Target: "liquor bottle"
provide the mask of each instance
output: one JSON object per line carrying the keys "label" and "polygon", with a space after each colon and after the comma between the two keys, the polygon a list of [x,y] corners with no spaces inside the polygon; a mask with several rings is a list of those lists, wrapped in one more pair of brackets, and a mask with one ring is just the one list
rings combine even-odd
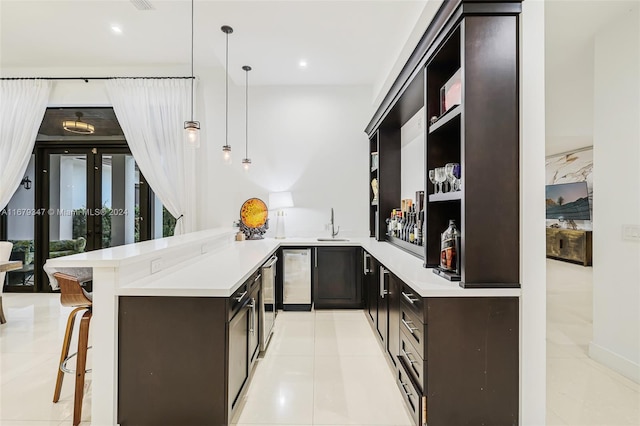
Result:
{"label": "liquor bottle", "polygon": [[397,228],[396,237],[401,238],[402,238],[402,232],[403,220],[402,211],[399,211],[398,213],[398,217]]}
{"label": "liquor bottle", "polygon": [[418,214],[417,229],[417,238],[416,236],[417,241],[416,244],[421,245],[423,245],[423,229],[424,215],[424,211],[421,210]]}
{"label": "liquor bottle", "polygon": [[440,267],[441,269],[459,274],[460,272],[459,256],[460,238],[460,233],[456,227],[454,219],[449,221],[449,226],[441,235],[441,246]]}
{"label": "liquor bottle", "polygon": [[409,242],[413,244],[414,242],[415,244],[415,213],[412,205],[410,214],[409,233]]}
{"label": "liquor bottle", "polygon": [[388,225],[387,235],[392,236],[393,236],[395,229],[395,212],[396,214],[395,209],[393,209],[389,221],[389,227]]}

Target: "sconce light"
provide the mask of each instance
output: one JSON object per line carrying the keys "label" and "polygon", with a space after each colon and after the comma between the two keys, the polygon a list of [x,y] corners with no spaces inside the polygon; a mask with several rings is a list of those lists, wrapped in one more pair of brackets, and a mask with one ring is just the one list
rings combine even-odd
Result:
{"label": "sconce light", "polygon": [[27,190],[30,190],[32,186],[32,182],[27,175],[22,180],[20,184]]}
{"label": "sconce light", "polygon": [[287,191],[282,192],[269,193],[269,210],[276,210],[277,221],[276,228],[276,234],[275,238],[281,239],[285,238],[285,214],[284,209],[287,208],[294,207],[294,205],[291,192]]}

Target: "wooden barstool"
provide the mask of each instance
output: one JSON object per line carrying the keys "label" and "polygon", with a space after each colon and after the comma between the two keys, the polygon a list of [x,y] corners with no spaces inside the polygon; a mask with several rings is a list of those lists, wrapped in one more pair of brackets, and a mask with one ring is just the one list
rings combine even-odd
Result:
{"label": "wooden barstool", "polygon": [[75,372],[75,383],[74,406],[73,425],[76,426],[81,422],[82,403],[84,390],[86,362],[88,343],[89,326],[92,314],[92,301],[83,290],[78,279],[73,276],[61,273],[55,273],[54,276],[58,282],[61,292],[60,302],[63,306],[76,308],[70,314],[68,318],[61,354],[53,400],[54,403],[59,401],[62,384],[65,372],[73,372],[66,369],[66,362],[76,354],[68,356],[76,316],[79,312],[84,311],[81,320],[79,332],[76,369]]}

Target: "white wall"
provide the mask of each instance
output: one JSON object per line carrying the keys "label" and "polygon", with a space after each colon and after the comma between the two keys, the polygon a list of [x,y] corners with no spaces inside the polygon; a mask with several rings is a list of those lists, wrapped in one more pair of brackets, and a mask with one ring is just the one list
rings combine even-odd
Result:
{"label": "white wall", "polygon": [[594,239],[593,264],[594,284],[593,339],[589,349],[589,356],[640,383],[640,242],[622,239],[622,229],[624,224],[640,225],[640,29],[639,7],[635,3],[631,11],[627,11],[600,31],[595,38],[594,107]]}
{"label": "white wall", "polygon": [[544,168],[545,150],[544,140],[545,136],[545,48],[544,43],[545,13],[545,1],[523,1],[520,34],[521,45],[520,66],[521,133],[520,162],[520,269],[522,292],[520,308],[520,335],[521,339],[520,356],[521,363],[520,424],[524,426],[538,426],[546,424],[546,290],[545,235],[542,231],[545,221],[544,192],[545,172]]}
{"label": "white wall", "polygon": [[[341,236],[368,235],[368,222],[361,219],[367,215],[368,158],[368,141],[363,130],[367,122],[370,98],[370,87],[336,86],[265,86],[250,87],[249,116],[249,156],[254,163],[248,173],[242,170],[240,163],[245,154],[244,137],[244,88],[234,88],[234,98],[241,98],[230,111],[233,117],[230,121],[230,142],[233,152],[233,163],[230,167],[222,162],[221,149],[224,142],[224,123],[218,132],[219,138],[208,137],[206,157],[209,165],[202,194],[206,202],[202,219],[202,227],[227,226],[239,218],[240,205],[248,198],[257,197],[267,202],[269,192],[291,191],[295,207],[287,210],[286,231],[288,236],[326,236],[325,224],[330,220],[330,208],[334,206],[336,225],[340,226]],[[267,235],[273,235],[275,228],[275,217],[272,211],[271,228]]]}

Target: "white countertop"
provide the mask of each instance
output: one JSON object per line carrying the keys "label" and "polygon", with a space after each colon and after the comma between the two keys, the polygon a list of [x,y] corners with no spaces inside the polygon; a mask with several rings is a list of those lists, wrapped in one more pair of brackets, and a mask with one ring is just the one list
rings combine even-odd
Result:
{"label": "white countertop", "polygon": [[[347,241],[319,241],[315,238],[298,238],[233,241],[234,230],[224,229],[213,229],[184,235],[67,256],[48,260],[47,265],[53,267],[72,267],[117,268],[122,269],[116,293],[122,295],[228,297],[259,267],[280,247],[293,246],[358,246],[363,248],[394,274],[424,297],[519,297],[522,292],[518,288],[482,289],[462,289],[457,282],[451,282],[434,274],[431,270],[423,267],[422,260],[388,243],[376,241],[372,238],[351,238]],[[151,273],[153,260],[161,262],[161,270]]]}

